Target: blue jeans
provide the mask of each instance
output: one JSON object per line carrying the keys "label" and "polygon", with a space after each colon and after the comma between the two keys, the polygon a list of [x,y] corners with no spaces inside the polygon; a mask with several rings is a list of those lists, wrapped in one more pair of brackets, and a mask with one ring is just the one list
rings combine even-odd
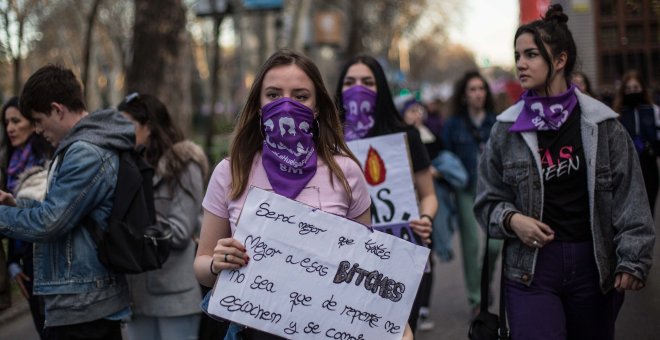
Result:
{"label": "blue jeans", "polygon": [[614,331],[615,321],[623,301],[624,294],[613,289],[605,295],[600,291],[598,271],[594,259],[592,242],[567,242],[555,241],[547,244],[539,250],[533,280],[530,286],[509,280],[505,281],[507,315],[513,339],[614,339]]}
{"label": "blue jeans", "polygon": [[139,340],[143,339],[160,340],[196,340],[198,337],[200,318],[201,314],[193,314],[189,315],[169,317],[155,317],[138,315],[134,315],[132,320],[126,324],[126,333],[129,340]]}

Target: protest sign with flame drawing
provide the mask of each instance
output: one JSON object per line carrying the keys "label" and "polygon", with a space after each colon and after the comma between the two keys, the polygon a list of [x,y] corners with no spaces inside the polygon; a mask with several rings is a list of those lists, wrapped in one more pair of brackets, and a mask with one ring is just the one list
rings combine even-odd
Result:
{"label": "protest sign with flame drawing", "polygon": [[401,339],[429,253],[428,248],[418,246],[388,234],[374,231],[356,222],[320,210],[252,186],[247,197],[233,238],[244,244],[251,257],[248,265],[238,270],[225,270],[220,273],[208,305],[208,312],[216,316],[287,338],[298,339],[366,339],[388,340]]}
{"label": "protest sign with flame drawing", "polygon": [[372,225],[377,229],[411,241],[417,244],[421,244],[421,240],[412,232],[407,221],[419,218],[419,210],[413,182],[410,157],[405,132],[350,141],[348,145],[360,162],[364,172],[372,202]]}

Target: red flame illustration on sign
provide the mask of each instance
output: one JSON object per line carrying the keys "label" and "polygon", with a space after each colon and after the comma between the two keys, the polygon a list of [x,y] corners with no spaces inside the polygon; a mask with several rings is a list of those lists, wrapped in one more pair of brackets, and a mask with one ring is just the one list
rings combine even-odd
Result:
{"label": "red flame illustration on sign", "polygon": [[373,186],[380,184],[384,182],[386,178],[386,169],[383,161],[378,152],[374,148],[370,146],[367,154],[367,158],[365,164],[365,178],[368,183]]}

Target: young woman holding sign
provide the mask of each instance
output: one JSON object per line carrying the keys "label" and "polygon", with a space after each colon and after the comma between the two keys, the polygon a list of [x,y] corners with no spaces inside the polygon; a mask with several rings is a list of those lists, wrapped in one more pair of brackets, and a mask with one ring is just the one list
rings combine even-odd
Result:
{"label": "young woman holding sign", "polygon": [[[269,190],[289,198],[356,221],[366,225],[370,224],[370,199],[363,174],[357,161],[343,141],[339,118],[330,96],[324,86],[319,70],[308,58],[289,51],[279,51],[272,55],[262,67],[253,84],[235,130],[229,158],[222,160],[214,170],[203,203],[204,213],[198,251],[194,264],[195,273],[200,283],[208,287],[212,286],[221,270],[241,268],[249,262],[250,257],[244,245],[232,236],[250,185]],[[276,337],[262,332],[232,324],[226,338],[236,339],[234,333],[240,330],[239,338],[267,339]],[[275,153],[285,153],[290,162],[281,164]]]}
{"label": "young woman holding sign", "polygon": [[435,196],[429,158],[418,131],[413,127],[407,126],[399,114],[393,102],[391,93],[383,70],[377,60],[370,56],[364,55],[359,55],[347,62],[340,71],[340,80],[336,88],[336,101],[344,126],[344,134],[347,141],[401,132],[406,132],[412,160],[415,188],[418,194],[420,202],[420,219],[410,221],[413,229],[426,243],[430,242],[430,238],[432,221],[437,209],[437,200]]}
{"label": "young woman holding sign", "polygon": [[[396,109],[383,69],[375,58],[365,55],[358,55],[346,63],[341,70],[339,80],[336,89],[336,100],[344,125],[344,134],[347,141],[401,132],[406,132],[412,161],[414,186],[419,198],[420,218],[410,221],[410,225],[414,232],[426,243],[430,243],[433,219],[436,214],[438,205],[432,177],[429,157],[416,128],[411,126],[407,126]],[[415,301],[409,322],[414,332],[416,326],[419,309],[419,301]]]}
{"label": "young woman holding sign", "polygon": [[517,30],[514,42],[516,66],[521,85],[526,91],[519,102],[498,116],[480,161],[475,210],[479,222],[493,237],[507,239],[503,259],[506,309],[513,339],[613,339],[615,320],[623,300],[623,290],[641,290],[649,274],[655,237],[653,222],[645,193],[643,177],[633,142],[617,119],[617,114],[602,103],[580,92],[569,81],[577,57],[575,44],[566,23],[568,19],[560,5],[551,5],[544,18],[522,26]]}

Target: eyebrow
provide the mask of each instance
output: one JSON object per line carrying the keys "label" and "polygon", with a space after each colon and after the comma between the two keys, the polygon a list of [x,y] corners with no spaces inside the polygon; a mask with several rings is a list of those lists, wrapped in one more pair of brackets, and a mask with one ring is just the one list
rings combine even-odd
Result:
{"label": "eyebrow", "polygon": [[[292,89],[292,92],[297,92],[304,91],[311,92],[312,90],[305,88],[296,88]],[[266,88],[265,87],[264,91],[271,90],[281,91],[282,89],[278,87],[272,86],[270,86]]]}
{"label": "eyebrow", "polygon": [[345,79],[352,79],[350,80],[359,79],[363,79],[361,80],[368,79],[374,79],[374,77],[372,76],[367,75],[367,76],[358,77],[352,76],[346,76]]}

